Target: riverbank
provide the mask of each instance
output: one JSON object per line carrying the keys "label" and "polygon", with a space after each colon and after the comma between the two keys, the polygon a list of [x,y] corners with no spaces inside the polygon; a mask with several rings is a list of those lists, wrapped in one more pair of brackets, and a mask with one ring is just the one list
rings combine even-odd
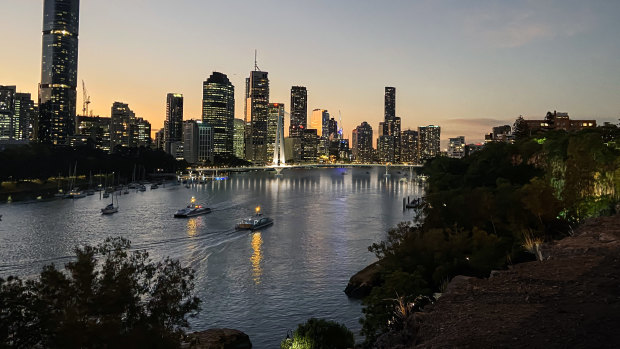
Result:
{"label": "riverbank", "polygon": [[377,347],[390,348],[422,348],[455,347],[472,348],[497,347],[516,348],[531,347],[560,348],[569,347],[592,348],[616,348],[620,346],[620,334],[617,330],[620,324],[620,215],[589,220],[581,226],[573,236],[545,245],[543,252],[544,260],[515,265],[504,271],[494,271],[489,279],[455,277],[446,291],[435,304],[409,318],[409,327],[400,333],[391,333],[380,339]]}

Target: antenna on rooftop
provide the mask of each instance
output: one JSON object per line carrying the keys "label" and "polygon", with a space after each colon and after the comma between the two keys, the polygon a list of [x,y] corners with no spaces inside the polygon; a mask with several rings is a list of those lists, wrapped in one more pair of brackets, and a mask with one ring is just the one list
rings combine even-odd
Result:
{"label": "antenna on rooftop", "polygon": [[255,63],[254,67],[255,71],[259,71],[260,70],[257,64],[257,51],[255,48],[255,60],[254,64]]}

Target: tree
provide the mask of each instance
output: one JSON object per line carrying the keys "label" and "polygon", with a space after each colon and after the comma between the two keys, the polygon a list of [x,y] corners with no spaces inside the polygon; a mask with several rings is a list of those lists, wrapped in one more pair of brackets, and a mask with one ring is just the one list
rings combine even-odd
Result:
{"label": "tree", "polygon": [[184,330],[189,327],[187,317],[195,316],[199,310],[200,299],[192,296],[194,274],[191,269],[182,267],[179,262],[168,259],[155,263],[150,260],[147,251],[129,251],[131,243],[122,237],[108,240],[96,247],[87,246],[75,249],[76,259],[65,265],[65,271],[57,270],[53,265],[45,266],[38,279],[25,282],[13,277],[0,281],[0,346],[21,347],[61,347],[65,348],[132,347],[171,348],[179,347]]}
{"label": "tree", "polygon": [[355,344],[353,333],[342,324],[322,319],[311,318],[305,324],[299,324],[297,329],[294,332],[292,338],[284,339],[281,344],[281,349],[343,349],[352,348]]}
{"label": "tree", "polygon": [[530,136],[530,129],[527,123],[522,116],[519,116],[516,120],[513,126],[513,134],[517,140],[526,138]]}

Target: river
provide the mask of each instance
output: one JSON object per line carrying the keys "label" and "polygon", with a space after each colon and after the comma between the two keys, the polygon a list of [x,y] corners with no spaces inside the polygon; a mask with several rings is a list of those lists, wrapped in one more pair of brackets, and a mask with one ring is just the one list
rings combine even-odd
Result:
{"label": "river", "polygon": [[[281,177],[276,177],[274,172],[250,172],[233,174],[226,180],[193,185],[188,189],[181,185],[169,185],[144,192],[133,192],[119,197],[119,212],[110,216],[102,216],[99,211],[109,201],[96,195],[80,199],[29,203],[0,204],[0,277],[15,275],[26,277],[36,275],[44,264],[62,265],[69,260],[75,244],[97,244],[109,236],[122,236],[132,241],[133,247],[147,249],[155,261],[170,255],[196,270],[196,295],[203,300],[201,313],[191,321],[193,331],[221,327],[238,329],[248,334],[255,348],[277,348],[290,329],[312,317],[323,318],[343,323],[357,334],[360,328],[361,302],[347,298],[343,291],[350,277],[376,259],[366,248],[383,238],[387,230],[400,222],[412,220],[412,211],[402,211],[402,197],[419,197],[421,189],[417,186],[399,181],[406,172],[391,168],[391,176],[386,178],[384,168],[285,169]],[[274,225],[255,232],[235,231],[234,226],[239,219],[252,214],[256,206],[260,206],[263,213],[275,219]],[[213,209],[212,214],[186,219],[174,219],[172,213],[186,205],[192,196]]]}

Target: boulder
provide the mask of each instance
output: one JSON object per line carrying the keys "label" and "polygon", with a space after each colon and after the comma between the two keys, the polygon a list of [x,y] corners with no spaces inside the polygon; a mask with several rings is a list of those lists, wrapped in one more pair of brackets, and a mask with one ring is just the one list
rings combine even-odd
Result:
{"label": "boulder", "polygon": [[210,329],[208,330],[199,332],[195,332],[189,336],[190,338],[190,343],[189,348],[202,349],[251,349],[252,345],[248,335],[238,330],[230,329]]}
{"label": "boulder", "polygon": [[347,296],[353,298],[361,299],[369,295],[373,287],[378,285],[380,281],[380,273],[381,269],[379,261],[373,263],[351,277],[344,291]]}

